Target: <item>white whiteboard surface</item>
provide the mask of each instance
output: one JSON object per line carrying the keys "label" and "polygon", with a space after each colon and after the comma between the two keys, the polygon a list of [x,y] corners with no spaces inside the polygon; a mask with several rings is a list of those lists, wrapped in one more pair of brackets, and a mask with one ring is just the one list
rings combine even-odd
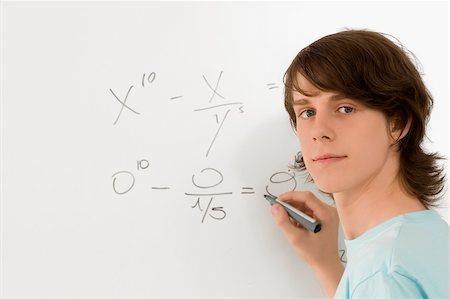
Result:
{"label": "white whiteboard surface", "polygon": [[[430,122],[427,147],[448,157],[448,4],[444,2],[296,2],[282,3],[260,2],[134,2],[1,2],[1,297],[90,298],[108,297],[183,298],[318,298],[324,296],[306,264],[297,258],[273,223],[268,204],[262,197],[267,188],[275,194],[294,188],[298,190],[311,189],[298,177],[292,180],[288,167],[299,147],[283,106],[282,75],[298,51],[320,37],[347,28],[365,28],[392,34],[417,56],[423,66],[424,78],[435,99],[435,108]],[[438,210],[448,222],[447,208]]]}

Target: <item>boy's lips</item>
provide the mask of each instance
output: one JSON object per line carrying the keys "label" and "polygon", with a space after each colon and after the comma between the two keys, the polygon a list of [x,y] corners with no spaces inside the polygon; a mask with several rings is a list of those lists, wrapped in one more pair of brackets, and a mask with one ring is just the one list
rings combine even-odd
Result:
{"label": "boy's lips", "polygon": [[313,162],[319,162],[334,161],[340,159],[348,157],[344,155],[330,154],[327,153],[327,154],[318,155],[312,158]]}

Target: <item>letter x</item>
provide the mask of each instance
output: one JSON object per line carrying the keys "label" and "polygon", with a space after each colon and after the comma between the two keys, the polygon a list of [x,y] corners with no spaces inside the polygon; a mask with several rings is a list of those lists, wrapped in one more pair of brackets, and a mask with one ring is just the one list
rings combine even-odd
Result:
{"label": "letter x", "polygon": [[213,92],[209,101],[209,103],[211,103],[215,95],[217,95],[223,99],[225,98],[217,92],[218,87],[223,71],[221,71],[217,80],[215,88],[212,87],[209,83],[204,75],[203,74],[203,78],[208,86]]}
{"label": "letter x", "polygon": [[116,125],[121,115],[123,110],[125,107],[136,114],[140,115],[141,114],[137,112],[133,110],[133,109],[126,105],[126,103],[129,93],[130,93],[133,86],[130,86],[130,87],[127,93],[123,102],[121,101],[113,91],[111,88],[110,91],[113,95],[122,105],[121,109],[113,125]]}

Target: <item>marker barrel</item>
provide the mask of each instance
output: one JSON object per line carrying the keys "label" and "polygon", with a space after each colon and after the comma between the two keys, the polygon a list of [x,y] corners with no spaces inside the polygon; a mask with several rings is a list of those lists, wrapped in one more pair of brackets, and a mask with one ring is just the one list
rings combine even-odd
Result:
{"label": "marker barrel", "polygon": [[276,197],[268,195],[264,195],[264,196],[271,204],[272,205],[276,203],[279,204],[284,207],[289,216],[299,223],[304,227],[309,230],[315,233],[317,233],[321,230],[321,226],[320,222],[316,220],[304,213],[289,204],[279,200]]}

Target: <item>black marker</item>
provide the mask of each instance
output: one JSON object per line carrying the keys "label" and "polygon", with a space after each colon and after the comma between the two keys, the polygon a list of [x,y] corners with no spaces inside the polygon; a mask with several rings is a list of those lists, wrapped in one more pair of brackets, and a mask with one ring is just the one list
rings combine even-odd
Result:
{"label": "black marker", "polygon": [[315,233],[319,232],[321,230],[321,226],[320,222],[300,211],[294,207],[284,202],[277,199],[277,197],[270,195],[264,195],[264,196],[269,202],[272,205],[276,203],[279,204],[284,207],[289,216],[299,223],[304,227],[309,230]]}

